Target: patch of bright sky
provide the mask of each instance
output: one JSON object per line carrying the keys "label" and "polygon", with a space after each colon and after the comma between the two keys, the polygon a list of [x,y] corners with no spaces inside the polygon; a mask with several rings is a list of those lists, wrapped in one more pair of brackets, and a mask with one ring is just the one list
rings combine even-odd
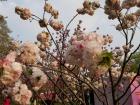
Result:
{"label": "patch of bright sky", "polygon": [[[36,21],[30,22],[21,20],[18,15],[15,14],[14,10],[15,6],[17,6],[26,7],[31,9],[33,14],[35,14],[41,17],[42,17],[44,2],[44,0],[9,0],[6,2],[0,2],[0,14],[5,15],[3,16],[8,16],[7,20],[9,28],[13,31],[11,34],[12,37],[19,40],[26,41],[35,41],[36,39],[36,35],[40,32],[44,30],[42,29],[41,29]],[[91,16],[86,15],[82,16],[78,16],[72,23],[69,28],[73,31],[76,26],[76,25],[78,22],[78,20],[82,20],[83,21],[83,25],[82,26],[88,30],[86,31],[94,31],[98,27],[101,29],[97,31],[104,35],[109,34],[113,35],[114,43],[113,41],[113,46],[119,46],[123,43],[126,43],[124,42],[124,38],[119,32],[115,30],[115,26],[113,26],[117,24],[117,21],[114,21],[108,20],[107,15],[105,15],[103,10],[101,9],[100,9],[96,11],[94,16],[91,17]],[[83,0],[49,0],[49,1],[55,8],[59,10],[60,14],[59,20],[60,20],[65,24],[67,24],[70,19],[76,14],[76,9],[82,7],[82,4]],[[133,42],[136,46],[139,42],[140,44],[140,32],[138,31],[137,31],[134,42]],[[104,4],[104,0],[100,0],[102,5]],[[46,15],[46,18],[50,17],[48,16],[50,15]]]}

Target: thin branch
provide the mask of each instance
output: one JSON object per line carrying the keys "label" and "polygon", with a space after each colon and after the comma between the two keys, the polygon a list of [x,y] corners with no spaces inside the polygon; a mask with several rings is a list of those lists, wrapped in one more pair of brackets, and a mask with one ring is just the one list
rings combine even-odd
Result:
{"label": "thin branch", "polygon": [[107,97],[107,95],[104,83],[103,78],[101,75],[102,84],[103,84],[104,95],[106,102],[107,105],[109,105]]}
{"label": "thin branch", "polygon": [[112,76],[111,69],[109,68],[108,72],[109,70],[109,77],[111,84],[111,90],[113,102],[113,105],[116,105],[115,93],[114,88]]}

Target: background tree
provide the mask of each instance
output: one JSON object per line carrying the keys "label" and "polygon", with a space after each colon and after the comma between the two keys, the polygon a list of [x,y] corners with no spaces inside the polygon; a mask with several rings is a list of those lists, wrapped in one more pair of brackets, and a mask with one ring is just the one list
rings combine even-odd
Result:
{"label": "background tree", "polygon": [[8,28],[7,23],[4,17],[5,16],[0,15],[0,58],[7,54],[9,52],[11,43],[12,41],[12,39],[9,35],[10,32],[11,34],[11,30]]}
{"label": "background tree", "polygon": [[138,66],[139,68],[140,58],[140,51],[137,51],[133,56],[131,62],[130,61],[131,67],[130,71],[133,72],[137,72]]}

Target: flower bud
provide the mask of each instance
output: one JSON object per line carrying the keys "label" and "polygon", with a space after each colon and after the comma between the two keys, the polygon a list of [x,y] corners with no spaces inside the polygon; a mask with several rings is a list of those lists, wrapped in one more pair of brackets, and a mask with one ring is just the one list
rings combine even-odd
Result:
{"label": "flower bud", "polygon": [[78,14],[84,15],[85,13],[85,11],[82,7],[82,9],[80,8],[78,9],[77,10]]}
{"label": "flower bud", "polygon": [[19,16],[20,14],[20,18],[24,19],[22,20],[26,20],[30,18],[31,18],[32,15],[29,9],[25,8],[16,7],[15,10],[15,11]]}
{"label": "flower bud", "polygon": [[52,11],[52,6],[48,3],[46,3],[44,7],[44,10],[49,13],[53,12]]}
{"label": "flower bud", "polygon": [[90,1],[86,0],[85,0],[83,4],[83,7],[88,9],[91,8],[92,4]]}
{"label": "flower bud", "polygon": [[58,18],[59,12],[57,10],[53,9],[51,13],[51,14],[56,20]]}
{"label": "flower bud", "polygon": [[23,12],[23,8],[17,6],[16,8],[15,6],[15,11],[19,16],[21,13],[22,10]]}
{"label": "flower bud", "polygon": [[37,40],[41,42],[46,42],[47,41],[48,43],[48,37],[49,37],[47,32],[43,32],[37,35]]}
{"label": "flower bud", "polygon": [[50,23],[50,25],[54,30],[59,31],[60,30],[64,27],[63,24],[58,21],[54,20],[51,20]]}

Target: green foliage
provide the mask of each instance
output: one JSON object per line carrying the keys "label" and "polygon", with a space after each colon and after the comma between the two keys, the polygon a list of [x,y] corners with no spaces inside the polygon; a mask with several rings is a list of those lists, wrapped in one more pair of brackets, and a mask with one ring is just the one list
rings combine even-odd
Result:
{"label": "green foliage", "polygon": [[137,72],[138,67],[140,63],[140,51],[139,51],[132,56],[133,62],[133,64],[131,66],[131,70],[129,71],[133,72]]}
{"label": "green foliage", "polygon": [[108,67],[111,66],[111,59],[113,58],[112,53],[113,52],[108,52],[104,51],[101,55],[102,59],[99,63],[99,65],[108,66]]}
{"label": "green foliage", "polygon": [[32,75],[33,72],[31,68],[28,68],[26,71],[27,76],[28,75]]}
{"label": "green foliage", "polygon": [[7,55],[11,48],[11,44],[12,40],[10,36],[9,37],[9,33],[11,33],[10,29],[8,28],[7,23],[5,19],[1,14],[0,16],[0,58],[6,55]]}

